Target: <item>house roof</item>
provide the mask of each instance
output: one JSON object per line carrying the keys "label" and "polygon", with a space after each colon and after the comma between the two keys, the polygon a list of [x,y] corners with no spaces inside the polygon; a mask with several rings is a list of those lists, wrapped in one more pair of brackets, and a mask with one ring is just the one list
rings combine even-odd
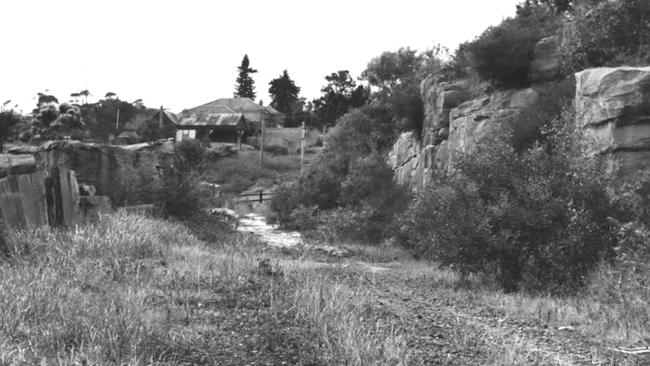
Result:
{"label": "house roof", "polygon": [[[180,123],[179,122],[179,118],[173,113],[172,112],[163,110],[163,115],[164,115],[163,119],[167,119],[173,123],[176,124]],[[160,110],[157,111],[152,118],[157,120],[159,118]]]}
{"label": "house roof", "polygon": [[219,127],[244,127],[244,118],[242,113],[219,113],[199,112],[190,114],[180,119],[180,121],[176,124],[181,127],[200,127],[204,126]]}
{"label": "house roof", "polygon": [[236,97],[234,98],[221,98],[193,108],[184,110],[181,114],[181,118],[189,116],[193,114],[212,114],[235,113],[239,113],[243,114],[245,119],[252,122],[259,122],[263,114],[269,117],[277,118],[283,115],[271,107],[265,107],[258,104],[249,98],[244,98]]}
{"label": "house roof", "polygon": [[123,131],[119,133],[116,137],[116,138],[123,139],[135,138],[139,138],[139,136],[136,131],[130,130],[123,130]]}

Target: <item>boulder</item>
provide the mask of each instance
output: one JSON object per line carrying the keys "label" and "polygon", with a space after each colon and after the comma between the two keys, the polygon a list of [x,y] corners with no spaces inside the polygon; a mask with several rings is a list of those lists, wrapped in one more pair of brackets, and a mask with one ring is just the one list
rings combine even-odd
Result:
{"label": "boulder", "polygon": [[650,134],[650,67],[616,67],[587,69],[576,74],[576,123],[585,129],[586,138],[588,138],[594,151],[612,156],[620,169],[622,176],[633,177],[646,173],[650,167]]}
{"label": "boulder", "polygon": [[530,65],[530,76],[532,81],[539,82],[549,81],[555,79],[560,75],[561,67],[560,48],[561,42],[559,36],[555,35],[541,39],[535,46],[533,60]]}

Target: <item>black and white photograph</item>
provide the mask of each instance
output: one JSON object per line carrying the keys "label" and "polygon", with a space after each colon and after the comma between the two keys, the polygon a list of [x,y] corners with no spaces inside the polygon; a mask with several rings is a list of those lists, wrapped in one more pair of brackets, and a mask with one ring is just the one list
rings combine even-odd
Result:
{"label": "black and white photograph", "polygon": [[0,9],[0,366],[189,366],[465,366],[650,366],[650,0],[247,0],[110,0],[5,0]]}

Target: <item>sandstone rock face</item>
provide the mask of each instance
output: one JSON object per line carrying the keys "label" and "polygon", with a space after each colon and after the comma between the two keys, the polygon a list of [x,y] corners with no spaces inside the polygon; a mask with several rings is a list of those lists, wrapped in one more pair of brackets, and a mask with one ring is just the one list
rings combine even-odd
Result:
{"label": "sandstone rock face", "polygon": [[430,77],[421,82],[421,95],[423,99],[425,112],[425,116],[422,140],[425,145],[435,144],[439,143],[446,138],[450,122],[449,115],[450,110],[460,104],[467,99],[467,95],[465,82],[461,81],[453,83],[447,82],[436,82],[435,77]]}
{"label": "sandstone rock face", "polygon": [[413,132],[405,132],[400,135],[388,157],[388,163],[393,169],[396,181],[401,184],[411,186],[417,185],[417,182],[423,178],[417,174],[421,145],[418,139]]}
{"label": "sandstone rock face", "polygon": [[560,36],[551,36],[541,39],[536,45],[534,51],[534,58],[530,65],[531,73],[531,78],[533,81],[540,82],[547,81],[555,79],[559,75],[561,67],[561,62],[559,49],[561,44]]}
{"label": "sandstone rock face", "polygon": [[64,167],[76,172],[77,178],[80,183],[95,186],[97,195],[108,196],[112,202],[118,205],[126,203],[133,203],[143,196],[161,187],[162,183],[162,175],[169,162],[168,155],[146,150],[129,150],[116,146],[89,144],[77,141],[50,141],[40,147],[36,155],[36,161],[38,168],[48,171],[55,167]]}
{"label": "sandstone rock face", "polygon": [[650,170],[650,67],[618,67],[614,68],[597,68],[585,70],[576,74],[576,123],[585,128],[586,135],[591,141],[594,151],[609,154],[613,157],[620,169],[619,173],[623,176],[632,178],[644,175]]}
{"label": "sandstone rock face", "polygon": [[34,173],[36,170],[36,163],[34,158],[32,155],[24,154],[0,154],[0,178],[3,178],[9,175],[17,175]]}
{"label": "sandstone rock face", "polygon": [[446,166],[448,171],[452,168],[459,155],[472,152],[475,145],[497,126],[506,123],[512,127],[514,132],[526,128],[530,128],[525,121],[519,121],[516,117],[523,110],[535,104],[540,96],[533,88],[520,90],[511,90],[498,92],[472,100],[466,102],[451,111],[451,122],[448,143],[448,158]]}
{"label": "sandstone rock face", "polygon": [[523,130],[531,128],[529,121],[521,121],[516,118],[521,111],[535,104],[539,98],[539,93],[532,88],[497,92],[465,101],[467,94],[462,83],[434,83],[428,78],[422,84],[426,115],[422,136],[418,137],[411,132],[402,134],[389,154],[388,164],[393,168],[397,182],[417,190],[425,186],[437,174],[451,173],[455,162],[461,154],[469,153],[480,139],[486,136],[495,127],[507,122],[516,131]]}

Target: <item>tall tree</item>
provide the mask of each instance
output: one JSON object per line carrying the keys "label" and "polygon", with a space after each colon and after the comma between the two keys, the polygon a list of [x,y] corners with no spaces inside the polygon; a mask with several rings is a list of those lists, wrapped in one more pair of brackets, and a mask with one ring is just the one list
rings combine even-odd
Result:
{"label": "tall tree", "polygon": [[236,79],[235,90],[234,97],[247,97],[253,99],[255,98],[256,94],[255,92],[254,81],[250,75],[257,72],[257,70],[250,67],[250,62],[248,56],[244,54],[241,64],[238,68],[238,75]]}
{"label": "tall tree", "polygon": [[271,96],[271,106],[281,112],[287,114],[291,112],[293,106],[298,100],[300,89],[290,77],[286,69],[278,78],[271,80],[270,84],[269,93]]}
{"label": "tall tree", "polygon": [[83,96],[83,104],[88,104],[88,97],[92,94],[89,92],[90,91],[86,89],[74,94],[76,94],[76,97],[82,98]]}
{"label": "tall tree", "polygon": [[321,97],[313,101],[319,124],[323,126],[327,124],[333,125],[337,119],[349,111],[350,108],[357,108],[364,105],[368,97],[367,89],[361,85],[357,85],[350,75],[348,70],[342,70],[325,76],[327,83],[321,90],[323,94]]}

